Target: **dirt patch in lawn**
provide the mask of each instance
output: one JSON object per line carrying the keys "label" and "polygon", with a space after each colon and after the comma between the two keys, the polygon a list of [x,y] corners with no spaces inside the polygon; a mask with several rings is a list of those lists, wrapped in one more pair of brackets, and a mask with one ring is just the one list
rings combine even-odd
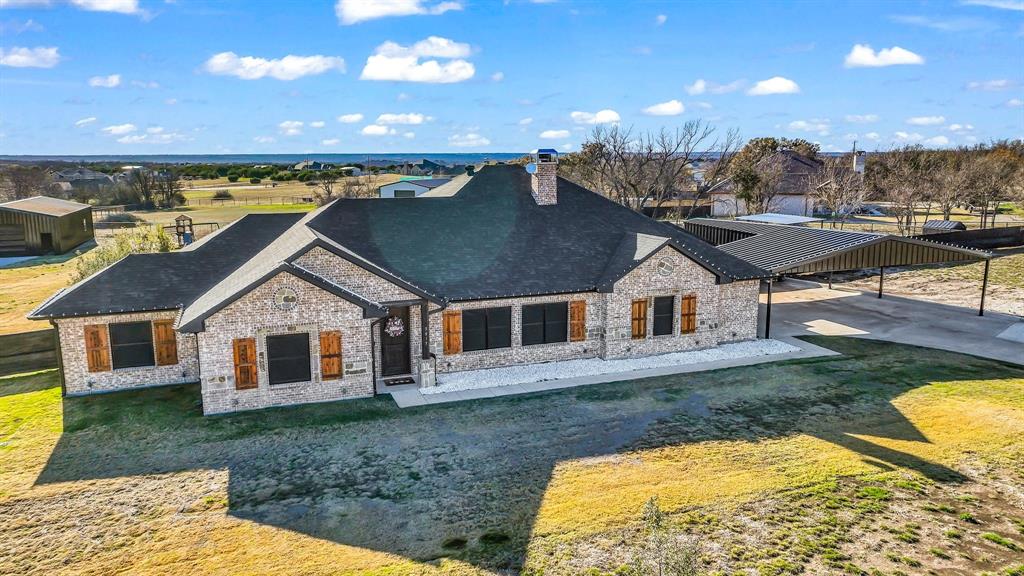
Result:
{"label": "dirt patch in lawn", "polygon": [[[0,542],[0,573],[277,574],[571,573],[609,569],[628,548],[628,533],[645,501],[654,495],[681,526],[689,515],[720,518],[699,536],[724,550],[708,557],[707,568],[756,573],[763,561],[784,558],[811,573],[832,572],[833,551],[866,568],[873,565],[855,551],[884,537],[882,548],[924,561],[919,550],[901,549],[897,533],[880,533],[882,521],[901,530],[900,507],[941,506],[966,493],[978,497],[978,509],[957,503],[956,513],[973,512],[981,523],[962,538],[985,553],[993,570],[1005,563],[993,538],[1021,542],[998,517],[1015,504],[1007,488],[1022,485],[1019,464],[1024,456],[1024,369],[999,362],[933,350],[844,338],[813,338],[815,343],[843,352],[844,356],[763,365],[404,410],[386,398],[312,405],[218,417],[202,417],[198,387],[184,386],[61,400],[53,374],[0,380]],[[833,501],[843,525],[833,546],[804,544],[824,521]],[[915,518],[922,543],[945,528],[947,511]],[[773,540],[774,558],[750,556],[764,547],[754,536],[793,524],[790,536]],[[863,502],[882,502],[887,509],[853,522]],[[791,522],[783,517],[802,505],[795,498],[810,498],[806,514]],[[857,497],[868,486],[890,491],[890,499]],[[927,492],[901,486],[898,480],[920,484]],[[747,546],[732,558],[733,539]]]}

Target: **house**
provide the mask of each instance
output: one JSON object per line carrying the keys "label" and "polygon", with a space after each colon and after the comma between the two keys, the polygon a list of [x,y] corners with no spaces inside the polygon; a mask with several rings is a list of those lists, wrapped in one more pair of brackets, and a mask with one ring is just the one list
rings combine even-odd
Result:
{"label": "house", "polygon": [[114,179],[107,174],[82,167],[69,168],[71,169],[60,170],[52,172],[52,178],[64,192],[69,188],[72,190],[95,189],[111,185],[114,183]]}
{"label": "house", "polygon": [[419,196],[436,188],[451,182],[451,178],[434,178],[436,179],[403,180],[378,187],[380,198],[410,198]]}
{"label": "house", "polygon": [[360,167],[356,166],[344,166],[339,169],[344,175],[349,176],[353,176],[357,177],[362,175],[363,171]]}
{"label": "house", "polygon": [[0,203],[0,255],[10,256],[54,253],[59,254],[65,253],[94,238],[94,232],[91,205],[43,196],[37,196],[29,198]]}
{"label": "house", "polygon": [[313,160],[306,160],[296,164],[292,167],[292,171],[298,172],[305,171],[313,171],[315,172],[333,170],[336,168],[332,165]]}
{"label": "house", "polygon": [[436,385],[437,374],[571,359],[635,357],[704,348],[756,338],[759,279],[767,273],[674,227],[643,216],[556,175],[557,155],[540,155],[533,175],[517,165],[486,165],[452,194],[404,202],[344,197],[307,214],[251,214],[176,252],[132,255],[43,302],[29,317],[50,320],[58,331],[64,393],[76,394],[199,381],[205,414],[370,396],[392,384]]}
{"label": "house", "polygon": [[[769,212],[803,216],[812,216],[815,211],[815,201],[810,192],[810,186],[821,172],[823,165],[822,161],[802,155],[790,150],[782,150],[768,157],[762,162],[775,161],[780,162],[782,167],[782,176],[777,186],[776,195],[769,208]],[[736,198],[734,184],[731,178],[724,180],[709,191],[712,202],[710,214],[714,217],[730,217],[749,214],[745,201]]]}

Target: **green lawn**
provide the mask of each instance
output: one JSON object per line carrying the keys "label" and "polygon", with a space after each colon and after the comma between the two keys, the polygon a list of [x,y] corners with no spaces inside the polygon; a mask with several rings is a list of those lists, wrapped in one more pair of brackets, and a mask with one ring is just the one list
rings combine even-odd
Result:
{"label": "green lawn", "polygon": [[1024,545],[1024,519],[1008,495],[1024,482],[1024,368],[946,352],[860,340],[818,337],[811,340],[845,355],[585,387],[546,393],[400,410],[386,397],[203,418],[196,385],[61,400],[53,372],[0,379],[0,543],[0,573],[425,574],[529,573],[536,574],[611,573],[630,555],[643,502],[656,495],[678,535],[703,542],[700,562],[709,573],[744,574],[949,572],[1002,574],[1020,562],[1012,546]]}

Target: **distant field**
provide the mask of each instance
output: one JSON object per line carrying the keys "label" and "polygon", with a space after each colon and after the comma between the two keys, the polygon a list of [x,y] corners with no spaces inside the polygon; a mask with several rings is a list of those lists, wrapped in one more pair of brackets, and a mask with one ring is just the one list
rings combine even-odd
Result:
{"label": "distant field", "polygon": [[[241,179],[237,182],[231,183],[226,177],[210,180],[197,180],[184,182],[184,194],[189,200],[212,198],[216,191],[227,189],[235,199],[242,200],[248,198],[308,197],[313,195],[315,187],[299,181],[279,182],[275,183],[265,179],[259,184],[250,184],[247,179]],[[375,177],[374,186],[379,186],[398,181],[403,177],[396,174],[385,174]],[[362,176],[357,178],[364,181],[373,177]]]}
{"label": "distant field", "polygon": [[235,220],[249,213],[273,213],[306,212],[315,209],[317,205],[305,203],[301,204],[293,203],[291,204],[265,204],[188,207],[180,207],[169,210],[159,210],[137,211],[132,213],[148,222],[161,225],[170,225],[178,215],[185,214],[191,217],[196,224],[214,222],[222,226]]}

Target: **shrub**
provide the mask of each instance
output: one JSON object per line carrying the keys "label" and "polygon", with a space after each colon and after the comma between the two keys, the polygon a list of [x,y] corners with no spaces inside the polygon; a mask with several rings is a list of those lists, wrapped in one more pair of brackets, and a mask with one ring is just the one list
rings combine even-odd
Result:
{"label": "shrub", "polygon": [[216,200],[228,200],[233,199],[233,196],[229,190],[219,190],[214,193],[212,198]]}
{"label": "shrub", "polygon": [[147,226],[116,234],[112,242],[102,244],[76,260],[76,268],[71,280],[72,284],[81,280],[131,254],[161,252],[169,252],[173,246],[171,238],[159,227],[151,227]]}
{"label": "shrub", "polygon": [[261,178],[255,177],[251,178],[250,177],[249,182],[252,184],[260,184],[261,182]]}
{"label": "shrub", "polygon": [[121,223],[138,222],[142,219],[129,212],[114,212],[116,213],[111,213],[104,216],[101,221],[106,222]]}
{"label": "shrub", "polygon": [[236,174],[229,174],[227,177],[228,181],[233,183],[238,181],[240,177]]}

